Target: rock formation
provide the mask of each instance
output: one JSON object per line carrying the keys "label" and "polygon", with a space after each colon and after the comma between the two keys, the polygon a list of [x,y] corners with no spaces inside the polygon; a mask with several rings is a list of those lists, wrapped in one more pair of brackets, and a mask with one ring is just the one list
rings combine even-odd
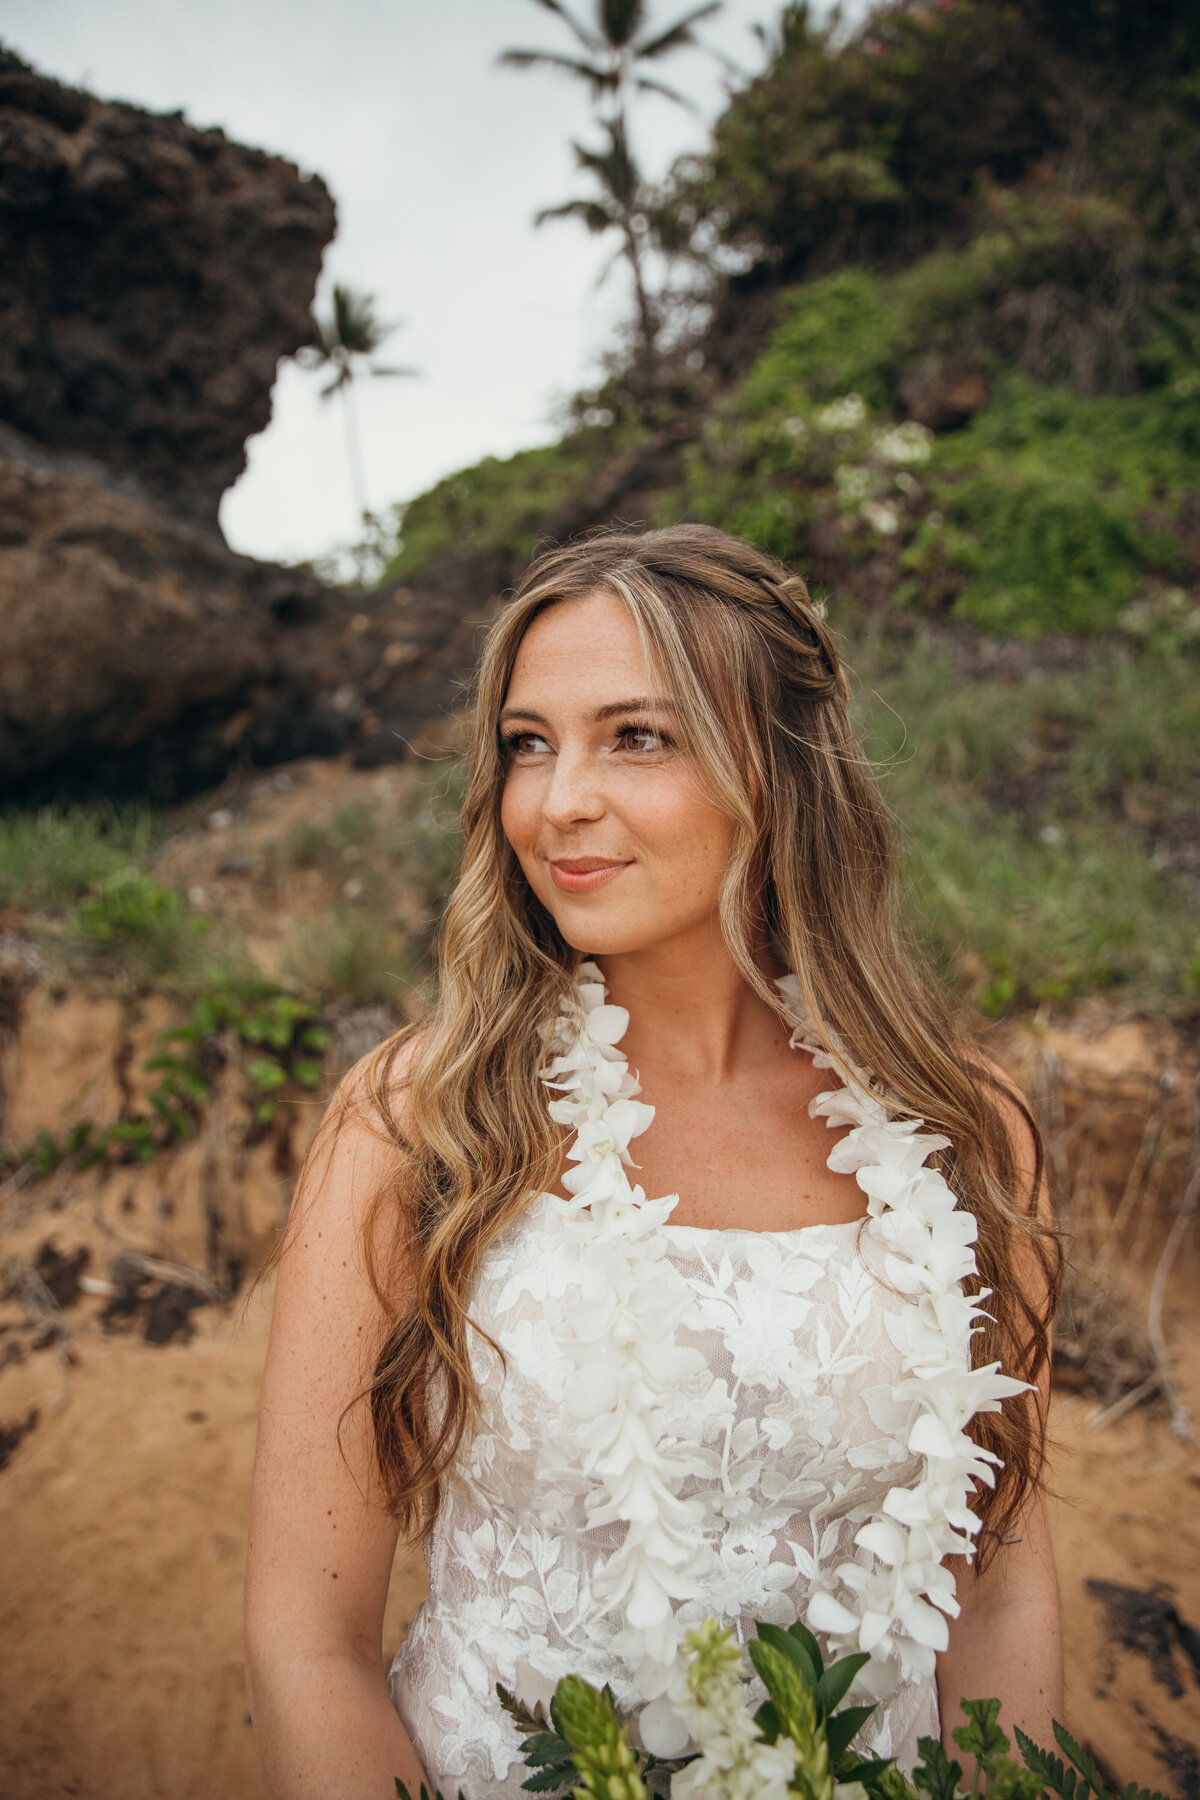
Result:
{"label": "rock formation", "polygon": [[[219,781],[234,762],[266,763],[357,746],[372,761],[403,752],[403,733],[437,712],[446,687],[435,679],[416,689],[417,713],[402,703],[411,668],[464,612],[454,580],[435,579],[429,620],[416,629],[392,595],[350,600],[304,571],[283,569],[231,553],[217,526],[218,499],[244,468],[244,440],[267,425],[276,364],[310,336],[309,307],[335,210],[324,184],[283,161],[170,117],[101,101],[42,76],[0,48],[0,794],[79,793],[143,788],[167,798]],[[486,593],[495,571],[473,570],[469,585]],[[374,707],[385,688],[393,698],[386,728]]]}
{"label": "rock formation", "polygon": [[448,690],[447,652],[468,630],[471,596],[493,592],[500,572],[469,557],[436,573],[419,600],[407,589],[354,598],[328,589],[311,574],[236,556],[220,538],[93,480],[51,467],[30,449],[26,459],[0,458],[0,792],[46,795],[140,790],[166,799],[217,783],[234,763],[264,766],[298,756],[355,750],[362,761],[391,761],[404,753],[407,739],[442,711]]}
{"label": "rock formation", "polygon": [[243,472],[245,439],[267,425],[276,364],[310,336],[309,309],[324,246],[334,233],[334,205],[323,183],[277,158],[230,142],[219,129],[195,130],[180,115],[158,116],[127,105],[105,103],[40,75],[0,48],[0,419],[46,448],[95,463],[131,489],[197,524],[214,526],[220,494]]}
{"label": "rock formation", "polygon": [[[308,339],[311,297],[335,210],[324,185],[285,162],[168,116],[101,101],[42,76],[0,48],[0,797],[147,790],[166,800],[218,782],[235,763],[260,765],[350,749],[362,764],[392,760],[460,698],[493,597],[517,575],[517,564],[476,548],[446,553],[410,587],[362,597],[330,589],[310,573],[257,562],[229,551],[216,524],[219,496],[244,468],[244,439],[267,424],[276,363]],[[636,505],[677,450],[668,444],[621,456],[545,530],[556,539]]]}

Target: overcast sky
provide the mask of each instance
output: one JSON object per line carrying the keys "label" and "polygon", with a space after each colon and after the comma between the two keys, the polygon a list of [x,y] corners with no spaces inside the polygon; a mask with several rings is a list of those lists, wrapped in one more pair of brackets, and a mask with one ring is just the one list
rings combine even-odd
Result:
{"label": "overcast sky", "polygon": [[[0,0],[0,39],[41,70],[103,95],[160,110],[182,109],[197,126],[221,125],[233,138],[277,152],[324,176],[337,202],[340,225],[325,260],[322,290],[335,278],[376,295],[381,316],[405,322],[387,345],[385,360],[416,364],[422,378],[364,383],[359,404],[369,501],[376,510],[417,493],[453,468],[550,439],[555,402],[587,383],[627,299],[619,271],[602,290],[594,284],[611,251],[572,222],[532,229],[532,212],[580,192],[568,140],[589,135],[586,91],[550,73],[498,70],[495,55],[508,44],[570,49],[566,28],[533,0],[173,0]],[[319,379],[286,363],[275,386],[273,423],[249,445],[249,470],[222,503],[222,524],[236,549],[282,561],[319,555],[354,536],[355,514],[347,470],[339,403],[318,400]],[[660,65],[661,76],[687,91],[702,109],[701,120],[653,95],[638,102],[634,141],[650,174],[662,174],[676,155],[705,142],[705,125],[724,105],[726,74],[711,58],[688,50]],[[723,11],[701,34],[746,67],[762,59],[750,24],[775,17],[776,0],[725,0]],[[665,26],[689,9],[689,0],[650,0],[650,21]],[[595,0],[574,0],[579,14],[590,15]]]}

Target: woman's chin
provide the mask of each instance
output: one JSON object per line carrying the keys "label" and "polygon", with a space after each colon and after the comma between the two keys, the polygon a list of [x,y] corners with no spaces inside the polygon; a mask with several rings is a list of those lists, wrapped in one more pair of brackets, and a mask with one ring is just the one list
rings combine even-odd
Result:
{"label": "woman's chin", "polygon": [[[631,955],[653,949],[681,935],[679,921],[663,920],[656,925],[642,917],[606,915],[603,907],[563,904],[560,898],[552,913],[560,936],[569,947],[584,954],[603,956]],[[685,923],[682,932],[685,936],[689,926]]]}
{"label": "woman's chin", "polygon": [[649,947],[645,933],[629,928],[623,929],[614,925],[605,925],[599,921],[590,922],[577,918],[557,920],[560,935],[570,948],[589,955],[615,955],[626,954]]}

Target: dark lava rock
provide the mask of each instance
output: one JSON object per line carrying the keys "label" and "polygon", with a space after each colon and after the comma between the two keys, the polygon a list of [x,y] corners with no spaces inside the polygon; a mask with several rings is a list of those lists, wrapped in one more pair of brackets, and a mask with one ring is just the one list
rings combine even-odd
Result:
{"label": "dark lava rock", "polygon": [[150,1345],[165,1345],[177,1339],[188,1343],[195,1333],[190,1316],[193,1310],[206,1303],[204,1297],[193,1289],[177,1283],[164,1283],[149,1301],[143,1340]]}
{"label": "dark lava rock", "polygon": [[59,1307],[64,1309],[74,1303],[80,1292],[79,1277],[90,1261],[90,1250],[84,1245],[72,1253],[62,1254],[52,1239],[46,1239],[38,1249],[34,1265],[37,1273]]}
{"label": "dark lava rock", "polygon": [[53,466],[33,448],[6,460],[0,436],[0,514],[11,540],[0,551],[0,793],[30,797],[139,791],[166,801],[217,784],[234,765],[256,767],[352,749],[364,762],[396,761],[416,734],[440,714],[474,656],[477,613],[498,587],[501,571],[492,559],[467,556],[445,562],[402,609],[390,593],[350,596],[326,587],[311,574],[237,556],[218,538],[127,494]]}
{"label": "dark lava rock", "polygon": [[178,114],[162,115],[100,100],[41,75],[0,47],[0,419],[46,447],[86,458],[187,519],[214,527],[219,497],[244,469],[244,440],[267,425],[276,364],[311,337],[309,310],[324,246],[334,233],[335,209],[325,185],[282,159],[230,142],[219,129],[196,130]]}

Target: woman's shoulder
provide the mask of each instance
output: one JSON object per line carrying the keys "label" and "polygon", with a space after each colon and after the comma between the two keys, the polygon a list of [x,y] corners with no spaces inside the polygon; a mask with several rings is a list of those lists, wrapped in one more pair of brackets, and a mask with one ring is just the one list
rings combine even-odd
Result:
{"label": "woman's shoulder", "polygon": [[407,1141],[413,1125],[412,1084],[431,1035],[431,1022],[427,1020],[402,1028],[362,1056],[341,1075],[324,1118],[361,1130],[382,1126],[386,1137],[400,1132]]}
{"label": "woman's shoulder", "polygon": [[412,1083],[428,1038],[428,1025],[420,1024],[399,1032],[359,1059],[341,1076],[311,1141],[293,1202],[293,1216],[311,1219],[318,1215],[332,1226],[354,1222],[361,1226],[379,1194],[388,1189],[394,1201],[393,1213],[403,1213],[409,1184],[404,1173],[417,1141],[411,1094]]}
{"label": "woman's shoulder", "polygon": [[977,1071],[987,1097],[997,1113],[1018,1170],[1032,1182],[1040,1172],[1039,1137],[1035,1118],[1029,1101],[1009,1069],[1001,1062],[981,1049],[977,1043],[969,1042],[964,1046],[963,1058],[968,1067]]}

